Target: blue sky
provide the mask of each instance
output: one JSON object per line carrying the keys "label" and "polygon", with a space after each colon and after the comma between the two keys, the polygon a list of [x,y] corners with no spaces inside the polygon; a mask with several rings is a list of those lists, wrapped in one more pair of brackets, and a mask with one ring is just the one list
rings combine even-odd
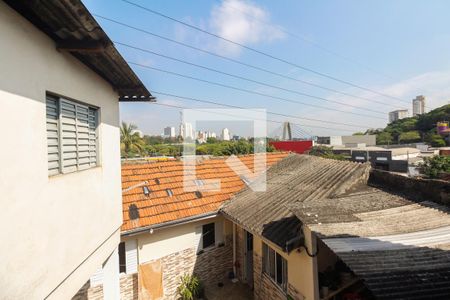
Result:
{"label": "blue sky", "polygon": [[[356,0],[336,1],[252,1],[234,0],[212,1],[151,1],[129,0],[134,2],[296,64],[408,101],[420,94],[427,96],[427,106],[433,108],[448,103],[450,98],[450,1],[390,0],[360,1]],[[408,108],[411,112],[411,104],[385,97],[325,78],[238,47],[145,11],[122,1],[85,0],[85,4],[91,12],[206,50],[299,79],[384,104],[338,94],[242,66],[129,29],[97,17],[98,21],[113,41],[124,43],[287,89],[359,107],[357,108],[307,97],[291,92],[259,85],[201,69],[121,46],[116,46],[127,61],[159,68],[274,96],[324,107],[319,108],[278,101],[273,99],[181,78],[132,65],[134,70],[150,90],[253,108],[263,108],[273,112],[321,120],[320,122],[268,115],[268,119],[301,124],[303,129],[315,135],[345,134],[373,127],[386,126],[388,111],[398,108]],[[146,134],[160,134],[164,126],[178,126],[180,119],[179,110],[145,103],[125,103],[120,106],[122,120],[134,123]],[[220,107],[164,96],[156,95],[160,103],[194,108],[205,107]],[[226,124],[236,134],[249,135],[249,126]],[[280,123],[268,123],[268,133],[275,132]],[[352,123],[358,127],[335,125],[328,122]],[[222,126],[216,122],[210,128],[217,131]],[[324,108],[339,109],[339,113]]]}

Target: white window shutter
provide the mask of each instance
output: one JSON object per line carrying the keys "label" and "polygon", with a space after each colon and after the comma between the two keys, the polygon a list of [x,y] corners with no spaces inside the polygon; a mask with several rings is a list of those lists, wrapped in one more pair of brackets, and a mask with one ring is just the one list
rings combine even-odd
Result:
{"label": "white window shutter", "polygon": [[78,159],[77,164],[78,170],[82,170],[90,167],[89,140],[89,107],[81,104],[76,104],[76,119],[77,141],[77,151]]}
{"label": "white window shutter", "polygon": [[61,98],[60,102],[61,130],[62,170],[63,174],[64,173],[72,172],[77,170],[77,133],[76,110],[76,104],[70,101]]}
{"label": "white window shutter", "polygon": [[90,278],[90,284],[91,286],[95,286],[98,285],[103,284],[103,269],[101,265]]}
{"label": "white window shutter", "polygon": [[46,108],[47,142],[48,164],[48,169],[49,175],[57,175],[60,171],[60,153],[59,144],[60,140],[59,127],[59,111],[58,100],[52,97],[46,97]]}
{"label": "white window shutter", "polygon": [[130,240],[125,242],[125,251],[126,269],[126,273],[129,274],[137,273],[138,269],[138,257],[137,244],[137,240]]}
{"label": "white window shutter", "polygon": [[98,113],[96,109],[90,108],[89,109],[89,148],[90,166],[92,167],[97,165],[97,133],[96,131],[97,127]]}
{"label": "white window shutter", "polygon": [[223,221],[219,221],[215,222],[215,239],[216,245],[217,245],[224,242],[223,229]]}

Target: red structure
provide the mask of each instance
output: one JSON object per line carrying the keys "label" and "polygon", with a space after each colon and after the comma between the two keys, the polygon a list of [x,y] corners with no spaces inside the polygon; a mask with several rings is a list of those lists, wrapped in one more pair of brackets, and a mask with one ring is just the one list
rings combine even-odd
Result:
{"label": "red structure", "polygon": [[300,154],[302,154],[311,149],[313,145],[313,141],[311,140],[303,140],[301,141],[281,141],[269,142],[269,144],[273,146],[276,149],[282,151],[289,151],[294,152]]}

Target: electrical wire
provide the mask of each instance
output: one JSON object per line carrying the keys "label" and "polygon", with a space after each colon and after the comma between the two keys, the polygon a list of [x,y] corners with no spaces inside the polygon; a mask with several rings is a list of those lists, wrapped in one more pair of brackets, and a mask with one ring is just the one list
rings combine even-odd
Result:
{"label": "electrical wire", "polygon": [[349,114],[367,117],[370,118],[385,120],[385,118],[364,114],[354,112],[346,111],[328,107],[321,106],[294,100],[287,98],[280,97],[267,94],[238,87],[220,83],[179,73],[150,66],[134,62],[127,61],[128,64],[137,66],[156,71],[168,74],[201,82],[222,87],[261,96],[273,99],[312,107]]}
{"label": "electrical wire", "polygon": [[[211,113],[221,115],[226,115],[239,118],[240,121],[242,117],[242,116],[235,115],[217,112],[210,111],[210,109],[204,108],[197,108],[185,107],[181,106],[162,103],[156,102],[148,102],[149,104],[154,105],[164,106],[173,108],[182,109],[188,109],[202,111],[208,110],[207,113]],[[292,124],[304,127],[317,128],[321,129],[325,129],[333,131],[341,131],[354,132],[354,131],[346,129],[337,128],[333,128],[321,126],[307,125],[296,123],[290,123]],[[257,120],[269,122],[274,123],[282,124],[285,122],[273,120],[267,119],[266,120],[260,119],[248,118],[248,120]]]}
{"label": "electrical wire", "polygon": [[[152,90],[152,93],[165,96],[181,99],[198,102],[202,103],[218,105],[220,106],[239,109],[251,109],[251,108],[234,105],[221,103],[219,102],[208,100],[190,97],[177,95],[170,93],[163,92]],[[267,111],[267,115],[268,114],[303,120],[334,124],[338,125],[342,125],[355,128],[360,128],[365,126],[357,124],[339,122],[331,121],[326,121],[318,119],[303,117],[296,116],[282,113],[278,113],[270,111]]]}
{"label": "electrical wire", "polygon": [[207,54],[228,61],[269,74],[294,81],[325,90],[339,94],[358,99],[365,100],[380,104],[398,108],[399,107],[392,104],[392,103],[380,101],[362,96],[358,96],[314,83],[304,80],[296,78],[279,73],[257,66],[241,61],[218,54],[210,51],[187,44],[149,31],[144,29],[133,26],[110,18],[93,13],[92,15],[96,17],[110,22],[133,30],[138,31],[151,36],[176,44],[187,48]]}
{"label": "electrical wire", "polygon": [[254,83],[264,86],[288,92],[299,95],[323,101],[334,103],[351,107],[357,109],[385,115],[387,112],[365,108],[354,105],[349,104],[342,102],[321,97],[305,93],[290,89],[285,88],[256,80],[238,75],[222,71],[205,66],[194,63],[184,60],[176,58],[160,53],[155,52],[150,50],[119,42],[114,41],[115,44],[147,53],[168,59],[174,61],[193,66],[213,72]]}
{"label": "electrical wire", "polygon": [[157,11],[128,0],[123,0],[121,1],[153,14],[172,21],[182,25],[198,31],[229,43],[250,51],[261,55],[297,68],[317,75],[326,78],[363,90],[385,97],[408,103],[409,104],[411,102],[400,98],[382,93],[377,91],[336,77],[322,72],[317,71],[312,69],[273,55],[243,44],[224,37],[180,20]]}

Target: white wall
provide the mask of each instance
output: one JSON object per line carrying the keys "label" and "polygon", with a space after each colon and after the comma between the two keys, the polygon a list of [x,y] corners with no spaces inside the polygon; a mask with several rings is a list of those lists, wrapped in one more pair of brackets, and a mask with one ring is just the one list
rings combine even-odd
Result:
{"label": "white wall", "polygon": [[197,247],[200,251],[201,247],[200,243],[201,229],[202,225],[214,222],[223,226],[215,226],[216,236],[216,245],[224,240],[224,236],[226,235],[226,226],[223,225],[224,219],[222,216],[218,216],[194,222],[161,229],[155,229],[151,235],[149,232],[131,236],[123,237],[122,240],[137,240],[138,246],[138,260],[140,264],[156,259],[190,248]]}
{"label": "white wall", "polygon": [[[0,299],[42,299],[46,297],[57,299],[68,299],[76,293],[98,266],[102,264],[115,249],[120,239],[121,201],[119,131],[119,109],[117,95],[110,86],[97,75],[70,55],[55,50],[54,42],[2,2],[0,2],[0,68],[0,127],[2,131],[2,146],[0,150],[0,196],[2,207],[0,214],[0,238],[3,242],[0,252]],[[101,166],[80,172],[49,177],[47,169],[46,117],[45,100],[46,90],[100,107],[99,141]]]}

